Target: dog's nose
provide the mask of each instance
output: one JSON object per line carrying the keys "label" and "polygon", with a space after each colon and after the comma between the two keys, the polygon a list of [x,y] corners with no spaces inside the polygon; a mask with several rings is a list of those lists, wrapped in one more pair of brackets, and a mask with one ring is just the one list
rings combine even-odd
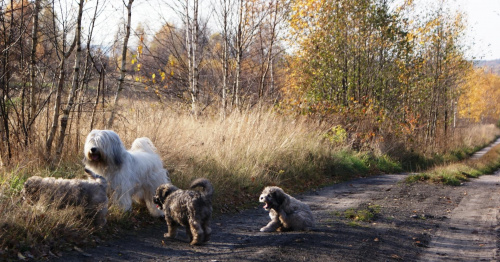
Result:
{"label": "dog's nose", "polygon": [[91,153],[95,153],[97,150],[97,148],[95,147],[93,147],[90,149]]}

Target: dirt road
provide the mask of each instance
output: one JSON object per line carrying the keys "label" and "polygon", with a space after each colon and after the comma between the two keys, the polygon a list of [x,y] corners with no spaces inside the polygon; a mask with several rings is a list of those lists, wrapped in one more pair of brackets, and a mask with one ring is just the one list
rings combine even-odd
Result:
{"label": "dirt road", "polygon": [[[459,187],[422,184],[407,185],[401,182],[406,175],[383,175],[375,177],[357,179],[304,194],[296,197],[311,205],[317,224],[316,228],[308,232],[262,233],[258,230],[268,222],[268,214],[260,207],[248,210],[237,214],[220,216],[212,220],[213,232],[211,241],[204,245],[193,247],[189,245],[187,237],[184,232],[180,232],[176,240],[162,238],[167,228],[163,222],[149,228],[127,233],[121,238],[81,252],[75,251],[63,255],[58,261],[188,261],[192,260],[207,261],[495,261],[499,259],[498,220],[500,205],[500,172],[472,180]],[[354,221],[344,216],[344,211],[349,209],[367,210],[375,208],[379,211],[372,220],[367,222]]]}

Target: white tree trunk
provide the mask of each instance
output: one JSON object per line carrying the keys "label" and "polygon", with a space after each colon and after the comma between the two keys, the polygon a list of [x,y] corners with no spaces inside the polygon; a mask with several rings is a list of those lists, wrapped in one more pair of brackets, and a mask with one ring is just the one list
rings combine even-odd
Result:
{"label": "white tree trunk", "polygon": [[115,116],[118,106],[120,95],[123,89],[124,82],[126,73],[127,72],[126,67],[126,62],[128,43],[130,34],[131,22],[131,10],[134,0],[129,0],[127,5],[128,17],[126,27],[126,34],[124,40],[122,52],[121,71],[117,90],[115,96],[113,105],[110,117],[107,124],[107,128],[112,128],[114,121]]}

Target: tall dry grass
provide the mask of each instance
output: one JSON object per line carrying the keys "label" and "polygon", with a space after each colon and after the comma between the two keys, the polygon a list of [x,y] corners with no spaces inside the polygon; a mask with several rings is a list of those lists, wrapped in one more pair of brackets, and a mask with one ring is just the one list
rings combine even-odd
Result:
{"label": "tall dry grass", "polygon": [[[266,185],[279,185],[289,192],[296,192],[360,176],[401,171],[401,163],[396,163],[381,150],[374,152],[356,152],[351,149],[352,142],[342,128],[335,125],[320,123],[304,117],[294,117],[278,114],[272,108],[247,110],[242,112],[234,112],[223,120],[216,114],[207,113],[199,117],[194,117],[174,104],[128,100],[123,100],[122,108],[113,128],[120,136],[126,147],[130,147],[134,139],[144,136],[151,138],[157,148],[166,168],[170,171],[172,182],[181,188],[186,188],[193,179],[203,177],[210,179],[215,187],[214,209],[217,214],[236,210],[257,202],[258,193]],[[113,233],[124,228],[138,228],[145,224],[159,222],[151,219],[143,207],[135,206],[132,213],[123,213],[111,206],[108,216],[108,223],[105,228],[98,231],[85,221],[78,221],[70,214],[76,214],[74,210],[33,211],[33,207],[23,204],[20,193],[24,181],[31,175],[63,177],[67,178],[84,177],[82,160],[85,137],[91,131],[89,114],[83,114],[77,124],[75,117],[71,123],[62,160],[57,163],[47,164],[44,146],[48,125],[42,121],[38,123],[31,147],[23,152],[18,152],[17,157],[0,170],[0,212],[5,215],[0,217],[0,228],[8,230],[0,231],[0,251],[6,248],[11,252],[34,252],[36,246],[47,246],[52,250],[80,242],[71,239],[75,232],[80,232],[79,236],[99,236],[100,232]],[[453,140],[457,150],[463,146],[471,148],[483,145],[500,133],[494,126],[478,126],[465,130]],[[101,115],[95,128],[104,130],[103,119]],[[15,239],[15,241],[7,243],[5,239]],[[19,238],[13,238],[13,231]],[[92,242],[92,238],[85,240]]]}
{"label": "tall dry grass", "polygon": [[306,189],[308,184],[317,184],[322,180],[326,183],[324,168],[328,159],[333,160],[334,154],[343,150],[345,145],[326,145],[323,136],[328,128],[317,124],[304,118],[291,118],[276,114],[272,109],[235,112],[222,121],[218,115],[196,118],[186,114],[181,114],[165,108],[158,104],[136,103],[127,118],[126,125],[122,125],[116,130],[128,146],[137,136],[147,136],[152,139],[171,174],[172,181],[180,187],[187,187],[193,179],[203,176],[211,180],[216,186],[217,195],[215,203],[220,203],[224,200],[229,202],[217,206],[224,211],[229,207],[239,205],[251,198],[266,185],[291,185],[299,181],[304,182],[302,189]]}

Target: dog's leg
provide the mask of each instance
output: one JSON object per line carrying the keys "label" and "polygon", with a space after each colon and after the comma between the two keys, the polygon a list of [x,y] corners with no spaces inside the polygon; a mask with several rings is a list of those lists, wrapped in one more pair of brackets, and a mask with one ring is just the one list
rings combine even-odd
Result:
{"label": "dog's leg", "polygon": [[204,221],[203,224],[204,237],[203,241],[206,242],[210,240],[212,230],[211,229],[210,224],[210,220],[208,219]]}
{"label": "dog's leg", "polygon": [[200,242],[204,240],[203,231],[203,230],[199,222],[193,219],[194,220],[189,221],[189,227],[191,231],[192,236],[192,240],[190,244],[193,245],[199,244]]}
{"label": "dog's leg", "polygon": [[103,227],[106,223],[107,206],[101,208],[96,215],[95,219],[94,223],[95,221],[96,226],[100,227],[99,228]]}
{"label": "dog's leg", "polygon": [[193,237],[190,226],[186,226],[185,229],[186,229],[186,233],[189,239],[189,242],[192,242],[193,238]]}
{"label": "dog's leg", "polygon": [[132,200],[131,196],[127,193],[123,193],[121,189],[119,188],[117,188],[115,192],[113,194],[114,203],[118,205],[123,211],[127,211],[131,210],[132,204]]}
{"label": "dog's leg", "polygon": [[279,214],[279,220],[282,225],[283,229],[284,232],[284,229],[288,229],[292,227],[291,223],[288,223],[294,220],[288,216],[284,211],[280,211]]}
{"label": "dog's leg", "polygon": [[166,221],[168,229],[168,232],[163,236],[170,238],[175,238],[177,234],[177,228],[178,226],[176,222],[172,219],[168,217],[166,217]]}
{"label": "dog's leg", "polygon": [[260,231],[263,232],[273,232],[277,230],[281,225],[280,221],[278,220],[271,220],[266,226],[261,228]]}

